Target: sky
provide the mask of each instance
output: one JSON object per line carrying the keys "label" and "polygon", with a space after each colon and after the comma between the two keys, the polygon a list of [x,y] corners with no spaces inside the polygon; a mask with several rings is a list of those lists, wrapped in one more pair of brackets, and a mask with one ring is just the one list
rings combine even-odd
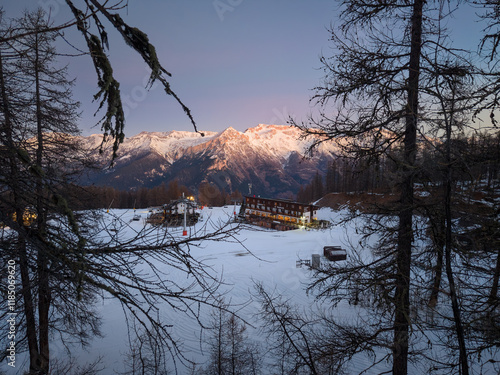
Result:
{"label": "sky", "polygon": [[[289,114],[304,120],[310,111],[311,90],[320,83],[322,75],[319,57],[328,47],[328,30],[336,5],[332,0],[275,0],[271,1],[251,0],[129,0],[128,8],[122,12],[123,19],[130,25],[138,27],[146,33],[155,47],[163,65],[172,75],[170,80],[172,89],[191,110],[199,130],[220,131],[230,126],[241,131],[262,123],[285,124]],[[145,87],[149,73],[142,59],[124,43],[120,35],[109,26],[110,42],[109,54],[125,105],[126,121],[125,134],[129,136],[145,131],[193,130],[190,121],[173,98],[166,95],[160,85],[146,92]],[[100,118],[93,116],[97,106],[91,99],[97,91],[95,74],[89,55],[69,59],[69,76],[77,79],[73,97],[82,103],[81,127],[84,135],[99,132],[99,127],[92,127]],[[50,11],[52,20],[59,23],[69,19],[70,15],[62,0],[24,0],[2,4],[8,16],[15,17],[26,7],[31,9],[37,4]],[[74,31],[68,31],[66,36],[78,47],[85,48],[82,37]],[[76,53],[73,49],[59,42],[59,49],[66,53]]]}
{"label": "sky", "polygon": [[[190,109],[200,130],[220,131],[230,126],[241,131],[259,124],[285,124],[290,115],[300,122],[317,109],[310,100],[314,93],[313,89],[321,84],[323,76],[320,60],[321,55],[331,55],[328,29],[338,13],[338,1],[330,0],[128,0],[128,7],[121,12],[123,18],[129,25],[138,27],[148,35],[163,65],[172,75],[170,81],[172,89]],[[143,131],[193,130],[190,121],[176,101],[157,86],[148,91],[144,88],[150,73],[137,53],[125,44],[118,32],[108,25],[110,40],[109,54],[116,78],[119,82],[126,115],[125,136],[131,136]],[[91,98],[97,92],[96,75],[89,56],[63,57],[59,61],[69,66],[69,78],[77,78],[73,97],[81,103],[80,127],[83,135],[101,132],[97,124],[100,116],[93,116],[98,106]],[[1,3],[8,17],[18,17],[25,8],[34,9],[37,5],[50,12],[51,18],[57,25],[72,18],[64,0],[22,0],[5,2]],[[470,14],[465,11],[457,15],[457,23],[463,25],[467,20],[468,26],[459,27],[454,34],[457,39],[467,39],[476,34],[479,26],[470,23]],[[77,48],[86,49],[83,39],[76,30],[67,30],[64,36]],[[76,50],[61,40],[57,42],[58,51],[67,54],[76,54]]]}

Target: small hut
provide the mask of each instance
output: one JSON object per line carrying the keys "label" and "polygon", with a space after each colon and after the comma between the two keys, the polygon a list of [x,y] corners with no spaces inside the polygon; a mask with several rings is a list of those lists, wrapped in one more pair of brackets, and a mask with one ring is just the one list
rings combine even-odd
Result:
{"label": "small hut", "polygon": [[157,225],[162,225],[170,227],[184,226],[184,217],[186,220],[186,226],[192,226],[198,222],[200,216],[196,202],[189,199],[182,198],[163,205],[148,217],[148,222]]}
{"label": "small hut", "polygon": [[324,256],[330,261],[337,261],[346,260],[347,256],[347,253],[345,249],[343,249],[339,246],[325,246],[324,249]]}

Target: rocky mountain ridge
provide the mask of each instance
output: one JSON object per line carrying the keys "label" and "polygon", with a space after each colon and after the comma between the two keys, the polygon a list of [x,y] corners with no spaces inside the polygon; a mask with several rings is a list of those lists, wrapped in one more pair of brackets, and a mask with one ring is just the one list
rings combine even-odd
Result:
{"label": "rocky mountain ridge", "polygon": [[313,139],[302,139],[300,130],[294,127],[282,125],[267,125],[261,124],[242,132],[230,127],[220,132],[204,132],[204,136],[198,133],[186,131],[152,132],[143,132],[125,139],[119,150],[113,166],[109,167],[111,156],[111,146],[105,145],[103,154],[97,153],[103,138],[102,134],[81,137],[80,141],[85,148],[95,150],[94,156],[103,166],[101,170],[91,172],[83,183],[88,184],[109,185],[122,190],[135,189],[141,187],[152,187],[175,179],[195,191],[201,182],[206,181],[215,184],[219,189],[229,192],[237,189],[241,192],[248,193],[248,185],[252,184],[252,193],[270,196],[285,196],[296,193],[301,184],[308,183],[317,171],[324,172],[329,161],[333,159],[338,151],[337,145],[329,141],[322,144],[312,158],[305,158],[306,150],[312,143]]}

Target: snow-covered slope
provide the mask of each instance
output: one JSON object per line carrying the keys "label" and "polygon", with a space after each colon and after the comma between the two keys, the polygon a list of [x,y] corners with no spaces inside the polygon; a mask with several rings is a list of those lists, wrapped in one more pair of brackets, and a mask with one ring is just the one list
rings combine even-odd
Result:
{"label": "snow-covered slope", "polygon": [[[218,133],[212,132],[203,132],[204,136],[199,133],[183,131],[157,132],[142,132],[125,140],[118,151],[118,156],[112,169],[104,168],[101,172],[92,174],[88,182],[111,185],[123,189],[135,188],[143,186],[151,187],[166,181],[177,178],[179,182],[195,189],[204,180],[218,184],[219,189],[229,191],[237,189],[246,192],[248,184],[252,184],[254,192],[269,195],[285,195],[296,192],[301,184],[309,182],[317,171],[324,172],[328,163],[338,151],[336,143],[322,143],[314,158],[304,159],[305,152],[314,139],[302,139],[300,130],[291,126],[261,124],[256,127],[240,132],[230,127]],[[81,140],[89,148],[97,148],[102,141],[102,135],[92,135]],[[104,166],[111,158],[111,145],[106,145],[104,154],[95,153]]]}
{"label": "snow-covered slope", "polygon": [[[256,127],[247,129],[244,134],[247,135],[252,145],[266,149],[270,153],[277,157],[284,158],[288,158],[293,151],[302,155],[312,142],[309,140],[300,139],[301,135],[301,131],[295,127],[280,125],[265,125],[261,124]],[[336,149],[333,146],[329,149]]]}
{"label": "snow-covered slope", "polygon": [[[208,274],[223,280],[218,291],[247,324],[246,334],[249,340],[260,347],[264,363],[270,365],[276,361],[269,350],[271,345],[262,329],[263,322],[259,314],[261,307],[255,293],[254,284],[259,283],[274,297],[280,296],[292,306],[297,306],[299,312],[305,314],[316,309],[329,313],[339,324],[358,319],[365,319],[366,325],[375,322],[370,315],[362,315],[370,312],[362,304],[352,305],[345,300],[334,307],[326,300],[315,300],[315,293],[306,293],[306,287],[312,282],[314,273],[307,267],[296,267],[299,259],[310,260],[313,254],[321,254],[325,245],[338,245],[347,249],[348,259],[353,256],[351,245],[358,243],[362,235],[358,229],[366,224],[360,217],[352,221],[344,222],[346,212],[323,208],[319,212],[319,218],[343,224],[335,225],[326,230],[296,230],[281,232],[242,226],[229,241],[204,241],[188,249],[193,258],[204,263]],[[51,356],[63,363],[68,359],[68,348],[79,366],[102,358],[98,368],[103,368],[102,374],[123,373],[131,368],[126,368],[126,358],[130,351],[127,324],[121,304],[115,298],[98,299],[95,308],[102,318],[102,338],[97,337],[90,340],[88,348],[82,349],[78,344],[66,346],[56,334],[51,339]],[[198,364],[198,370],[209,360],[210,354],[207,347],[210,332],[201,330],[197,321],[184,311],[173,309],[168,303],[158,303],[159,317],[171,326],[170,331],[171,337],[179,343],[185,357]],[[112,210],[108,213],[103,210],[102,226],[109,228],[115,221],[123,221],[124,226],[119,234],[122,241],[132,238],[144,229],[144,220],[149,214],[147,210]],[[391,362],[386,360],[377,361],[390,352],[390,348],[375,347],[374,353],[356,354],[349,362],[347,373],[356,374],[362,373],[375,374],[390,372]],[[204,221],[188,228],[189,234],[195,236],[213,232],[233,216],[234,207],[202,209]],[[498,374],[498,357],[493,350],[490,361],[486,354],[470,357],[471,374]],[[148,257],[164,276],[180,285],[188,285],[193,281],[179,268],[160,262],[152,252]],[[423,353],[431,358],[440,358],[450,354],[441,348],[446,339],[431,332],[422,341],[425,348]],[[16,355],[16,368],[10,368],[5,360],[0,363],[0,373],[21,375],[27,368],[27,354],[20,351]],[[409,373],[413,375],[425,375],[429,373],[425,362],[418,361],[409,363]],[[197,373],[187,364],[177,363],[177,367],[169,360],[169,373],[188,374]],[[203,305],[198,311],[200,321],[207,327],[211,325],[213,309]],[[149,238],[161,238],[165,235],[164,228],[148,228],[149,237],[141,237],[140,242]],[[169,228],[169,235],[174,239],[183,239],[183,228]],[[371,256],[370,246],[359,246],[360,256]],[[413,341],[412,345],[416,345],[419,328],[412,333]],[[272,374],[272,367],[264,367],[262,374]],[[103,231],[102,235],[107,239],[114,234],[110,231]],[[136,213],[142,216],[141,222],[131,220]],[[483,363],[484,367],[480,369],[477,363]],[[435,374],[443,374],[436,369]],[[376,235],[371,241],[377,240]],[[196,288],[196,283],[190,286]]]}

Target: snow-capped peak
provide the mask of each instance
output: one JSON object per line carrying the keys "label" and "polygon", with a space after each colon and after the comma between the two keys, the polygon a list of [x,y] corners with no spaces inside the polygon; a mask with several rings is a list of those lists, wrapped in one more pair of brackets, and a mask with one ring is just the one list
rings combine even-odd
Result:
{"label": "snow-capped peak", "polygon": [[[221,189],[230,190],[237,188],[244,192],[249,183],[268,191],[268,195],[289,192],[296,192],[301,183],[308,182],[318,169],[325,172],[327,160],[331,159],[337,146],[330,142],[319,154],[318,158],[305,162],[302,157],[313,140],[301,138],[301,131],[294,127],[283,125],[270,125],[260,124],[243,132],[229,127],[220,132],[204,132],[205,136],[195,132],[183,131],[157,132],[143,132],[125,139],[119,149],[112,173],[96,176],[91,182],[116,186],[122,189],[134,188],[145,185],[152,186],[176,178],[182,183],[195,188],[203,180],[212,178],[215,183],[222,181]],[[104,165],[111,160],[111,149],[107,147],[103,155],[96,154],[97,159],[102,159]],[[84,143],[95,145],[97,140],[102,140],[102,137],[94,135],[83,139]]]}

